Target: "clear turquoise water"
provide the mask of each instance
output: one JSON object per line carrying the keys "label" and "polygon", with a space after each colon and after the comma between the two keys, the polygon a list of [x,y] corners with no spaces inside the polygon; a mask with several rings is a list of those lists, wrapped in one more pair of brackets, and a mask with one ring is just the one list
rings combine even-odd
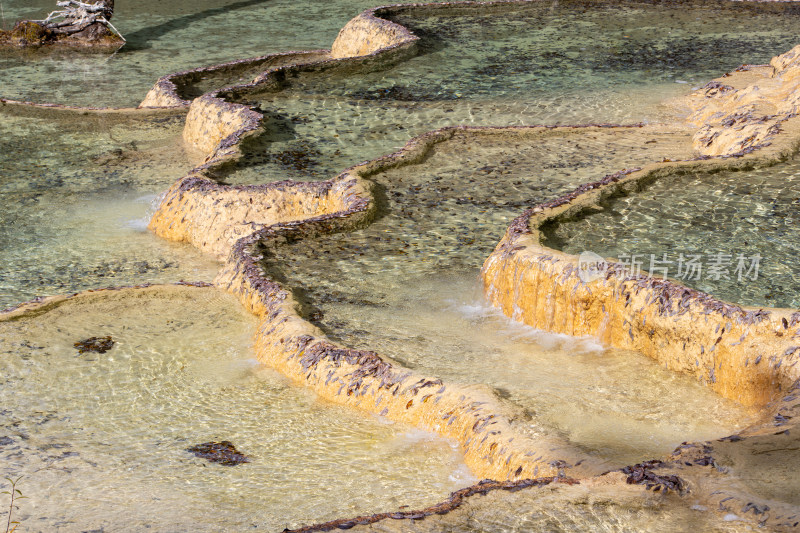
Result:
{"label": "clear turquoise water", "polygon": [[[708,4],[667,8],[633,3],[624,8],[569,2],[554,6],[543,3],[511,16],[499,16],[398,17],[423,37],[422,55],[392,69],[360,76],[301,76],[285,91],[261,100],[268,117],[266,134],[249,147],[246,165],[226,178],[230,183],[254,183],[285,179],[321,179],[331,177],[348,165],[395,150],[413,136],[435,127],[454,125],[659,121],[672,119],[671,110],[657,106],[665,98],[685,93],[693,84],[745,61],[760,62],[790,46],[797,24],[793,6],[762,7],[764,13],[754,17],[745,6]],[[30,120],[1,112],[5,141],[0,156],[0,187],[4,189],[0,260],[0,308],[37,296],[102,286],[183,279],[211,279],[215,266],[187,247],[158,241],[143,229],[152,200],[193,165],[180,146],[180,119],[162,122],[127,119],[85,119],[46,113]],[[342,23],[368,5],[356,2],[302,5],[279,2],[177,3],[146,2],[120,3],[114,21],[131,42],[114,56],[38,51],[29,56],[5,51],[1,94],[37,100],[99,105],[135,105],[157,76],[170,71],[278,50],[328,46]],[[26,4],[4,0],[3,9],[8,18],[40,16],[51,3]],[[510,208],[492,232],[496,235],[515,212]],[[758,32],[744,31],[745,22],[757,20]],[[85,64],[100,72],[78,75]],[[659,30],[655,22],[671,20]]]}
{"label": "clear turquoise water", "polygon": [[537,2],[509,13],[482,14],[474,10],[443,16],[434,10],[427,16],[412,12],[393,16],[422,37],[419,56],[386,70],[366,72],[350,68],[303,74],[286,80],[283,91],[246,99],[259,101],[267,119],[267,133],[250,148],[246,167],[227,178],[233,183],[252,183],[284,179],[326,178],[355,163],[393,151],[417,134],[447,125],[510,125],[655,122],[675,120],[674,112],[657,105],[668,98],[681,95],[744,63],[762,63],[794,46],[800,25],[800,9],[793,5],[754,7],[734,2],[684,2],[655,5],[641,2],[601,3],[571,1],[554,3]]}
{"label": "clear turquoise water", "polygon": [[[800,202],[800,161],[796,160],[759,170],[709,174],[695,173],[658,180],[633,195],[611,199],[597,213],[548,227],[545,244],[578,254],[587,249],[606,257],[629,258],[636,254],[643,270],[650,270],[651,261],[657,269],[666,269],[667,276],[728,301],[755,306],[799,308],[800,304],[800,270],[798,266],[798,206]],[[686,264],[692,255],[701,270],[689,272]],[[679,272],[681,253],[687,259]],[[664,270],[656,270],[656,274],[663,275]]]}
{"label": "clear turquoise water", "polygon": [[[682,440],[712,438],[735,430],[748,414],[635,355],[604,350],[586,339],[566,339],[523,330],[492,314],[468,296],[480,264],[510,220],[525,207],[635,162],[686,150],[676,145],[644,154],[636,140],[565,138],[553,142],[454,150],[426,169],[402,169],[376,177],[381,193],[381,219],[361,232],[277,250],[271,263],[305,304],[304,315],[346,345],[378,350],[406,364],[457,381],[487,383],[527,413],[519,428],[532,434],[553,432],[612,464],[660,455]],[[744,62],[762,62],[794,45],[799,25],[794,5],[759,6],[701,3],[607,5],[565,2],[542,4],[525,15],[488,20],[465,17],[407,21],[425,36],[423,55],[394,69],[361,77],[300,77],[287,91],[260,99],[270,118],[269,133],[249,148],[248,165],[227,178],[236,183],[328,178],[350,164],[391,151],[416,134],[443,125],[654,121],[675,119],[659,103]],[[149,509],[158,509],[160,523],[182,528],[207,528],[222,516],[232,520],[262,519],[264,477],[248,480],[210,476],[181,490],[152,482],[150,471],[131,471],[127,460],[143,449],[160,455],[183,449],[174,432],[160,441],[145,439],[122,455],[104,454],[97,470],[84,457],[55,452],[73,430],[70,421],[49,417],[63,392],[83,408],[75,423],[86,421],[86,406],[107,401],[124,416],[101,417],[98,427],[114,439],[131,418],[141,421],[115,385],[135,396],[169,389],[182,399],[204,382],[203,407],[220,398],[244,402],[246,413],[272,417],[288,440],[299,440],[297,426],[313,432],[352,415],[353,427],[342,429],[355,457],[329,459],[322,477],[312,465],[302,473],[314,482],[324,478],[327,501],[292,503],[273,491],[270,506],[313,507],[301,520],[358,513],[359,509],[331,509],[328,500],[349,499],[329,490],[340,478],[357,479],[358,466],[370,467],[373,457],[418,450],[425,472],[431,458],[413,435],[393,448],[395,429],[374,431],[390,451],[381,455],[362,441],[375,429],[351,413],[331,414],[273,377],[240,366],[247,348],[235,334],[242,325],[220,311],[231,309],[211,301],[210,325],[194,314],[196,332],[168,326],[161,347],[147,347],[163,323],[138,323],[141,314],[98,307],[91,330],[107,326],[141,335],[144,358],[126,349],[119,356],[133,373],[116,373],[112,362],[84,365],[69,352],[75,328],[41,334],[53,344],[54,360],[36,359],[37,345],[16,348],[26,356],[7,364],[30,374],[2,392],[21,402],[25,428],[41,432],[41,443],[25,443],[32,472],[55,458],[68,468],[80,467],[88,477],[61,477],[60,464],[30,482],[43,507],[26,511],[25,520],[47,515],[66,529],[88,516],[87,528],[97,528],[122,505],[132,528],[153,524]],[[45,113],[35,120],[1,112],[0,308],[37,295],[69,292],[101,285],[211,278],[217,266],[188,247],[158,241],[143,229],[150,201],[193,165],[180,143],[180,120],[104,119],[96,121]],[[83,105],[136,106],[158,76],[177,70],[281,50],[328,47],[342,24],[369,4],[362,2],[120,2],[114,23],[131,41],[114,56],[46,51],[2,53],[2,96]],[[265,458],[271,453],[257,438],[271,427],[254,415],[240,419],[216,405],[204,424],[174,423],[183,434],[197,427],[232,429]],[[569,520],[624,529],[637,520],[626,512],[589,515],[578,508]],[[6,17],[39,17],[51,7],[51,1],[1,1]],[[78,501],[47,498],[53,486],[71,496],[87,485],[94,502],[77,518]],[[158,402],[144,402],[157,422],[181,417]],[[87,382],[103,369],[107,379],[94,398],[86,398]],[[186,359],[204,378],[170,379]],[[389,483],[389,506],[407,502],[407,495]],[[122,490],[119,504],[104,505],[105,490]],[[236,355],[219,363],[225,343],[238,346]],[[209,336],[210,354],[194,350],[202,335]],[[282,469],[291,459],[278,460],[271,473],[290,478]],[[325,446],[338,442],[323,431],[314,435]],[[73,449],[93,440],[91,434],[74,437]],[[178,484],[193,463],[179,464]],[[165,323],[181,312],[161,310]],[[209,493],[221,507],[204,507]],[[547,518],[532,517],[533,524],[553,525]],[[51,435],[36,425],[54,423]],[[72,373],[60,384],[60,368]],[[50,326],[34,320],[32,329]],[[549,371],[540,374],[531,360]],[[241,499],[229,494],[249,490]]]}
{"label": "clear turquoise water", "polygon": [[217,263],[189,246],[160,240],[145,228],[157,196],[190,166],[190,159],[184,152],[180,137],[183,115],[135,119],[115,119],[56,114],[35,118],[14,116],[0,111],[0,198],[0,226],[0,309],[35,297],[68,293],[90,288],[185,280],[211,281],[217,270]]}
{"label": "clear turquoise water", "polygon": [[[0,51],[0,96],[28,101],[62,103],[81,106],[112,107],[136,107],[159,76],[183,70],[281,51],[329,48],[341,27],[351,18],[374,4],[366,0],[338,0],[326,2],[298,2],[291,0],[131,0],[117,2],[112,22],[127,39],[127,44],[115,54],[48,50]],[[2,0],[7,29],[18,19],[42,18],[56,6],[52,0]]]}
{"label": "clear turquoise water", "polygon": [[[261,105],[268,117],[267,133],[248,147],[247,166],[228,177],[235,183],[329,177],[346,165],[393,150],[417,133],[448,124],[507,124],[605,122],[670,119],[670,111],[655,104],[664,98],[685,92],[694,83],[739,64],[742,47],[753,45],[752,61],[762,61],[787,47],[798,23],[790,8],[777,12],[765,7],[764,32],[746,34],[742,9],[703,3],[691,9],[636,4],[623,8],[577,3],[556,6],[538,4],[512,15],[399,18],[423,36],[422,55],[392,69],[358,76],[334,72],[297,77],[283,92],[261,97]],[[307,314],[336,339],[352,344],[355,337],[380,347],[379,327],[363,322],[374,307],[389,321],[396,309],[393,291],[423,277],[448,273],[472,278],[510,221],[527,205],[545,200],[625,166],[689,153],[685,135],[664,136],[644,151],[643,136],[611,133],[599,135],[565,135],[507,146],[503,140],[480,146],[464,141],[441,147],[430,167],[401,169],[375,176],[381,192],[381,217],[375,224],[357,233],[333,236],[275,251],[275,262],[270,265],[307,304]],[[50,152],[39,152],[50,164],[46,179],[29,186],[27,163],[11,166],[19,196],[19,216],[49,216],[30,199],[42,197],[57,205],[74,193],[78,214],[90,213],[95,227],[113,228],[123,208],[97,209],[114,197],[126,205],[166,187],[189,157],[171,148],[160,154],[158,169],[141,165],[168,142],[175,142],[179,121],[137,126],[123,120],[119,132],[83,130],[77,122],[39,129],[32,122],[20,137],[30,147],[19,152],[37,152],[46,134],[59,139]],[[191,250],[178,246],[176,259],[157,247],[173,245],[150,240],[151,252],[126,231],[112,231],[115,239],[98,253],[95,239],[88,239],[77,214],[59,220],[79,220],[55,240],[78,252],[73,256],[35,232],[36,224],[13,224],[9,249],[9,303],[29,294],[51,293],[145,278],[130,256],[151,254],[142,267],[155,266],[149,279],[165,281],[175,277],[204,277],[213,268],[192,267]],[[585,445],[609,456],[623,456],[642,443],[591,444],[591,437]],[[137,134],[160,131],[161,138],[148,151],[135,144]],[[728,42],[709,58],[691,48],[697,43]],[[446,358],[428,369],[439,373],[455,361]],[[426,366],[425,357],[416,362],[403,355],[408,364]],[[97,255],[102,258],[99,266],[84,267]],[[675,19],[658,31],[655,22]],[[32,264],[45,274],[31,277]],[[488,380],[502,388],[504,377]],[[522,27],[540,28],[537,32],[522,33]],[[411,323],[405,337],[417,336]],[[68,149],[78,139],[80,151]]]}
{"label": "clear turquoise water", "polygon": [[461,135],[438,145],[422,163],[383,171],[370,177],[378,185],[380,212],[378,219],[365,229],[265,247],[263,265],[269,274],[291,289],[302,304],[302,315],[343,345],[378,351],[408,367],[455,382],[487,384],[527,416],[517,422],[520,431],[536,436],[556,434],[608,463],[609,468],[668,453],[682,441],[724,437],[749,415],[689,378],[671,373],[642,355],[603,348],[594,341],[546,334],[520,325],[485,307],[476,293],[480,266],[499,240],[509,221],[531,203],[554,197],[622,165],[648,161],[655,156],[675,158],[688,143],[686,136],[632,130],[551,132],[529,137],[470,137]]}

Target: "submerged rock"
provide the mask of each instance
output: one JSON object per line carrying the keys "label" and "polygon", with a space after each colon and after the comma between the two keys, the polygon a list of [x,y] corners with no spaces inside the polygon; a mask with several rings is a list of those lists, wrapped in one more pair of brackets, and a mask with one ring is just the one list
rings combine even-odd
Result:
{"label": "submerged rock", "polygon": [[674,475],[656,475],[653,470],[664,465],[663,461],[653,460],[622,468],[622,473],[628,476],[626,480],[626,484],[638,484],[645,485],[647,490],[652,489],[655,493],[663,489],[664,493],[671,490],[679,494],[683,494],[686,489],[686,485],[682,479]]}
{"label": "submerged rock", "polygon": [[75,342],[74,345],[81,354],[88,352],[104,353],[111,349],[114,345],[116,341],[113,341],[111,336],[106,336],[104,337],[93,337],[80,341]]}
{"label": "submerged rock", "polygon": [[234,466],[242,463],[246,463],[250,462],[247,456],[239,452],[231,442],[227,441],[222,441],[218,442],[209,442],[200,444],[186,449],[198,457],[206,459],[213,462],[228,466]]}

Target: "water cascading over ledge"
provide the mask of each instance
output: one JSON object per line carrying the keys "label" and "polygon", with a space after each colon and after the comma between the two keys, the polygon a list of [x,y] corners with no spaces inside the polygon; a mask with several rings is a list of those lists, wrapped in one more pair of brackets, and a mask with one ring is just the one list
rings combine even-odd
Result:
{"label": "water cascading over ledge", "polygon": [[[267,274],[258,267],[258,242],[264,239],[283,238],[280,234],[291,234],[293,239],[304,236],[342,230],[337,226],[352,213],[344,210],[335,215],[323,215],[313,224],[300,224],[295,231],[288,227],[266,228],[235,245],[227,266],[217,280],[228,290],[238,294],[256,314],[266,317],[259,338],[259,351],[286,373],[301,381],[311,384],[326,397],[362,408],[365,402],[359,398],[372,388],[393,390],[393,396],[400,392],[407,392],[399,401],[383,402],[387,395],[372,393],[375,403],[367,402],[367,408],[391,417],[426,423],[436,428],[441,417],[439,409],[425,409],[430,397],[439,402],[445,396],[423,395],[422,411],[414,400],[422,387],[439,385],[433,378],[420,377],[414,386],[401,387],[395,380],[402,377],[392,372],[390,365],[372,354],[342,349],[321,339],[319,333],[297,316],[291,296],[278,285],[265,280]],[[717,363],[713,355],[711,361],[703,360],[702,371],[714,389],[726,395],[751,404],[763,404],[774,399],[782,391],[788,391],[794,382],[792,372],[777,376],[752,370],[738,371],[728,362]],[[619,341],[622,322],[628,323],[628,318],[619,319],[619,324],[602,312],[599,321],[606,328],[602,330],[575,325],[585,323],[590,324],[586,312],[571,313],[568,306],[559,306],[559,298],[570,299],[553,290],[554,275],[539,286],[538,292],[551,295],[539,299],[540,304],[547,302],[541,309],[550,318],[537,322],[525,321],[543,329],[572,334],[599,333],[604,341],[634,348],[653,356],[655,344],[651,344],[650,349],[641,343],[624,344]],[[487,260],[484,271],[490,299],[497,304],[504,304],[503,295],[516,295],[511,305],[502,305],[508,314],[524,320],[532,311],[532,305],[525,298],[525,276],[519,273],[519,264],[513,264],[517,274],[506,281],[501,273],[509,260],[523,255],[519,241],[508,239],[498,247],[498,252]],[[758,144],[747,131],[728,141],[730,147],[719,149],[719,140],[713,150],[737,156],[732,163],[737,166],[745,155],[766,142],[764,138],[777,136],[778,128],[770,127],[758,138]],[[722,333],[742,330],[763,321],[759,311],[743,312],[736,316],[736,310],[724,307],[723,316],[726,321]],[[411,142],[401,157],[397,154],[371,164],[381,166],[396,164],[393,159],[405,158],[412,160],[422,157],[423,147],[431,144],[431,136]],[[466,454],[473,469],[479,468],[471,457],[469,443],[474,440],[474,435],[468,428],[482,428],[481,418],[476,418],[475,423],[457,427],[455,432],[446,432],[466,444]],[[684,339],[696,338],[694,348],[703,343],[702,352],[706,353],[702,331],[677,331],[673,329],[662,335],[668,338],[672,335],[681,339],[670,341],[674,344],[680,343],[683,351]],[[709,298],[684,290],[674,312],[690,313],[694,299],[704,301]],[[766,349],[779,350],[784,348],[775,332],[766,333],[756,332],[753,336],[762,341],[767,338]],[[650,175],[667,174],[681,164],[668,162],[654,165]],[[607,184],[615,183],[628,174],[636,174],[625,172],[605,179],[605,183],[584,187],[584,191],[600,189]],[[367,196],[357,219],[356,226],[370,221]],[[604,309],[606,302],[594,296],[590,288],[583,293],[595,308]],[[352,169],[340,175],[339,180],[356,184],[360,173]],[[524,461],[511,475],[517,477],[531,476]],[[683,165],[709,165],[730,166],[731,160],[720,162],[688,162]],[[705,341],[709,346],[709,354],[713,354],[719,343],[718,336]],[[661,315],[673,312],[665,306],[666,291],[661,294]],[[682,365],[666,363],[674,370],[688,370],[689,364]],[[222,130],[221,137],[235,130],[236,122]],[[785,148],[780,152],[771,154],[774,159],[784,157],[789,150]],[[363,15],[348,31],[365,25]],[[789,324],[793,316],[787,313],[778,324]],[[707,304],[693,312],[704,313],[715,305]],[[636,335],[631,325],[627,330],[627,338],[634,340]],[[514,229],[523,223],[519,222],[508,232],[512,235],[526,232]],[[488,450],[506,450],[489,441]],[[459,413],[457,408],[448,410],[445,419]],[[657,316],[651,319],[650,328],[660,325]],[[531,468],[533,475],[541,475],[538,464]],[[534,258],[530,265],[545,264]],[[509,466],[514,453],[503,462]],[[486,458],[483,448],[479,447],[478,454]],[[623,298],[631,299],[627,293],[620,291]],[[789,118],[779,118],[780,123],[786,123]],[[570,273],[558,272],[567,279]],[[211,99],[197,106],[211,104]],[[728,318],[737,325],[727,324]],[[240,99],[235,90],[231,94]],[[374,171],[366,168],[366,175]],[[273,79],[280,78],[278,74],[273,74]],[[570,284],[570,289],[575,293],[576,289]],[[264,307],[264,301],[273,302]],[[693,368],[702,368],[696,362]],[[720,354],[727,351],[720,348]],[[497,463],[490,459],[489,464]]]}
{"label": "water cascading over ledge", "polygon": [[[691,118],[704,115],[714,119],[695,136],[695,147],[709,155],[725,154],[735,161],[701,158],[695,161],[659,163],[619,173],[587,185],[566,196],[530,209],[515,221],[493,255],[484,263],[483,276],[488,298],[507,314],[535,327],[572,335],[594,335],[610,345],[635,349],[676,370],[699,377],[721,395],[751,405],[764,405],[778,399],[799,380],[797,363],[800,313],[794,310],[749,308],[727,303],[669,280],[634,273],[615,262],[600,266],[602,273],[591,280],[582,276],[578,258],[542,246],[541,228],[595,209],[604,198],[624,190],[635,193],[639,183],[669,179],[670,175],[756,165],[769,165],[787,158],[794,152],[800,124],[795,116],[797,88],[795,58],[798,48],[773,60],[773,70],[745,88],[719,91],[719,81],[713,82],[692,99],[698,109]],[[711,138],[698,146],[698,138]],[[756,103],[749,95],[759,94]]]}
{"label": "water cascading over ledge", "polygon": [[[592,465],[572,469],[574,449],[542,459],[529,459],[528,452],[542,445],[512,436],[482,435],[490,425],[506,429],[491,393],[463,391],[431,376],[417,375],[368,352],[339,348],[299,317],[291,293],[266,276],[259,263],[262,242],[349,230],[369,223],[373,208],[370,186],[363,178],[378,169],[419,159],[432,144],[453,132],[441,131],[416,140],[399,153],[345,171],[338,179],[315,186],[289,183],[250,188],[220,186],[213,178],[219,169],[239,158],[238,143],[257,131],[259,118],[242,104],[225,101],[245,99],[250,90],[270,90],[289,69],[277,68],[258,77],[251,87],[233,87],[194,100],[185,132],[186,139],[210,154],[206,162],[172,188],[151,224],[155,232],[171,239],[188,241],[222,258],[229,255],[216,283],[238,296],[262,321],[257,339],[259,355],[300,382],[309,384],[325,398],[400,419],[421,423],[459,439],[474,470],[497,478],[550,477],[562,471],[579,477],[593,471]],[[674,171],[700,167],[760,164],[786,156],[790,149],[783,145],[767,149],[763,144],[794,138],[792,118],[789,114],[756,135],[746,129],[738,146],[713,149],[734,158],[715,162],[660,163],[634,171],[614,174],[559,201],[537,207],[516,222],[483,268],[489,297],[509,314],[541,328],[573,334],[591,332],[613,345],[629,347],[660,358],[656,348],[668,347],[676,363],[664,360],[673,369],[688,370],[707,379],[715,390],[751,404],[763,404],[790,390],[795,378],[791,360],[779,361],[776,354],[785,348],[784,356],[794,357],[788,337],[798,320],[792,312],[739,309],[667,282],[645,278],[630,279],[614,266],[608,270],[607,291],[591,284],[575,285],[574,259],[535,246],[536,224],[565,211],[567,206],[584,206],[592,194],[607,194],[641,179],[659,179]],[[343,35],[362,43],[350,47],[358,52],[369,51],[367,61],[383,62],[381,45],[405,53],[411,39],[404,31],[375,17],[374,12],[363,15]],[[770,370],[744,364],[733,349],[719,347],[724,335],[735,335],[767,352],[759,363],[773,357]],[[706,357],[693,371],[687,357],[699,348]],[[300,65],[292,68],[326,68],[327,57],[318,64]],[[698,324],[710,316],[714,333]],[[623,309],[651,306],[637,315]],[[672,326],[685,316],[691,326]],[[713,144],[724,136],[711,133]],[[384,27],[392,28],[388,37],[381,32]],[[374,43],[376,48],[364,48],[363,43]],[[452,429],[440,428],[444,419]],[[347,45],[333,47],[348,51]]]}

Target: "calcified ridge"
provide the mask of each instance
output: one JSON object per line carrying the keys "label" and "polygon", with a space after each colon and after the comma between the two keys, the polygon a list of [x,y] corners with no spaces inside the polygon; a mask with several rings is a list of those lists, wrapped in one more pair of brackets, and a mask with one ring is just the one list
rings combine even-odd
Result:
{"label": "calcified ridge", "polygon": [[[256,96],[279,91],[285,79],[302,73],[341,69],[366,70],[383,68],[415,55],[418,37],[385,17],[398,13],[462,9],[501,10],[528,4],[524,1],[390,6],[367,10],[343,27],[330,50],[285,52],[160,77],[138,109],[86,109],[0,100],[20,113],[71,112],[115,114],[187,112],[183,139],[206,158],[168,190],[148,227],[164,239],[187,242],[223,261],[214,285],[235,295],[260,321],[254,345],[258,359],[331,401],[425,427],[460,443],[466,462],[476,475],[503,481],[455,492],[449,501],[424,511],[390,513],[310,527],[309,531],[373,523],[386,518],[415,518],[448,512],[467,497],[493,490],[543,486],[550,480],[578,480],[583,483],[634,483],[675,490],[666,480],[679,475],[682,488],[720,512],[732,510],[777,529],[796,528],[795,508],[782,502],[764,503],[714,468],[714,443],[685,444],[662,462],[625,474],[603,474],[604,466],[555,436],[535,439],[520,434],[511,422],[517,414],[487,386],[458,386],[405,368],[376,353],[336,345],[312,324],[302,319],[292,292],[270,277],[259,262],[272,244],[363,227],[371,223],[377,208],[370,176],[387,169],[419,163],[437,145],[455,137],[511,136],[524,140],[549,132],[605,130],[658,131],[661,126],[596,124],[568,126],[490,127],[447,127],[416,137],[398,152],[348,168],[331,180],[316,182],[277,182],[255,186],[228,186],[217,178],[242,157],[241,142],[260,134],[262,116],[247,103]],[[571,218],[619,191],[635,191],[638,184],[688,171],[767,166],[785,159],[795,151],[800,134],[800,47],[774,59],[770,66],[746,67],[712,82],[688,99],[695,155],[685,160],[664,160],[610,174],[554,200],[532,207],[515,220],[482,268],[486,298],[508,316],[537,328],[558,333],[597,336],[607,345],[640,351],[672,370],[694,375],[722,396],[763,408],[764,421],[721,443],[743,446],[751,439],[790,431],[800,397],[797,391],[800,353],[800,310],[744,308],[661,278],[631,274],[613,260],[602,278],[584,283],[579,275],[578,258],[543,246],[541,227]],[[0,315],[2,321],[40,311],[66,300],[63,296],[21,305]],[[199,95],[195,84],[209,75],[232,85]]]}

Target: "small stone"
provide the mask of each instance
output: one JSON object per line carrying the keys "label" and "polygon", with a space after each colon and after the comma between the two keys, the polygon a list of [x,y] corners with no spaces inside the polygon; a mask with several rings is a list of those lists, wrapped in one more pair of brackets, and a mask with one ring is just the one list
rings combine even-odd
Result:
{"label": "small stone", "polygon": [[115,343],[109,335],[104,337],[93,337],[80,341],[74,343],[74,347],[76,347],[81,354],[88,352],[105,353],[113,347]]}
{"label": "small stone", "polygon": [[243,463],[249,463],[249,458],[238,451],[232,443],[228,441],[222,441],[218,442],[209,442],[201,444],[186,449],[198,457],[206,459],[211,462],[218,463],[227,466],[234,466]]}

